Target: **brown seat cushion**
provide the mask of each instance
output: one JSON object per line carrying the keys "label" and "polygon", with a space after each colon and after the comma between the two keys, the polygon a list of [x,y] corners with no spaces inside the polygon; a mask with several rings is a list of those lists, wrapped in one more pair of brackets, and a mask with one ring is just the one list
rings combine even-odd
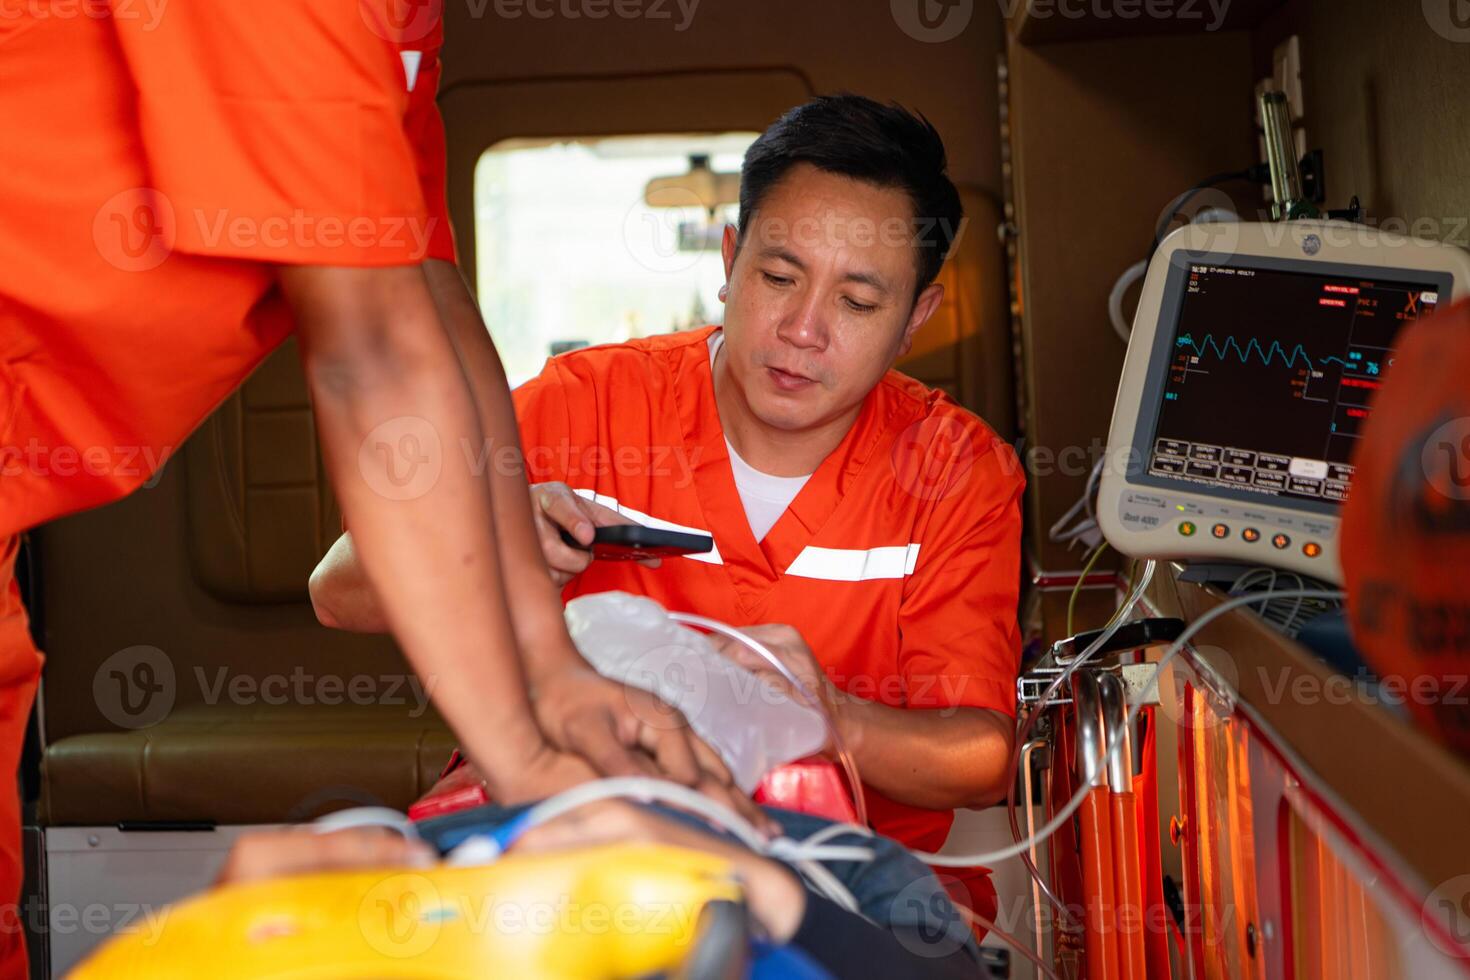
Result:
{"label": "brown seat cushion", "polygon": [[319,450],[306,384],[294,337],[267,358],[248,380],[203,423],[189,441],[184,453],[188,476],[187,527],[194,580],[215,597],[233,603],[288,603],[306,600],[307,580],[317,561],[340,533],[340,512],[330,488]]}
{"label": "brown seat cushion", "polygon": [[47,747],[44,763],[43,821],[53,825],[97,825],[128,821],[212,821],[219,824],[250,824],[299,821],[348,806],[381,805],[404,810],[433,784],[456,743],[451,733],[432,711],[412,718],[413,707],[345,704],[332,706],[197,706],[181,708],[163,722],[145,729],[69,736]]}

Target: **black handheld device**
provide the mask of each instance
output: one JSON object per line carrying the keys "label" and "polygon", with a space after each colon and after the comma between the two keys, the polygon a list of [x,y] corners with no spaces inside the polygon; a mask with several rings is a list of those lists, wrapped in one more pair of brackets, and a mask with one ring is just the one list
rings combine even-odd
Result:
{"label": "black handheld device", "polygon": [[[713,550],[713,538],[707,535],[671,531],[630,524],[598,527],[590,549],[595,560],[631,561],[705,553]],[[561,538],[568,546],[582,550],[590,550],[579,542],[566,529],[561,529]]]}

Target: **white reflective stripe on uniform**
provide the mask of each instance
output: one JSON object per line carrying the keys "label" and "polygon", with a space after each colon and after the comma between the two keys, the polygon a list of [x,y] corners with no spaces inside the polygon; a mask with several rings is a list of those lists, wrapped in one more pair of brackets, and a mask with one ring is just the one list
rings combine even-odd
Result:
{"label": "white reflective stripe on uniform", "polygon": [[916,567],[920,543],[911,543],[907,545],[888,546],[866,549],[837,549],[806,546],[786,570],[785,574],[800,577],[833,581],[858,581],[884,579],[900,579],[912,574]]}
{"label": "white reflective stripe on uniform", "polygon": [[404,69],[407,91],[412,92],[415,87],[424,52],[412,50],[401,50],[400,54]]}
{"label": "white reflective stripe on uniform", "polygon": [[[654,517],[623,505],[613,497],[599,494],[587,489],[574,488],[573,492],[582,498],[616,511],[623,516],[638,524],[651,528],[709,536],[713,543],[713,535],[710,531],[678,524]],[[692,554],[680,556],[689,559],[718,565],[723,563],[716,543],[708,553]]]}

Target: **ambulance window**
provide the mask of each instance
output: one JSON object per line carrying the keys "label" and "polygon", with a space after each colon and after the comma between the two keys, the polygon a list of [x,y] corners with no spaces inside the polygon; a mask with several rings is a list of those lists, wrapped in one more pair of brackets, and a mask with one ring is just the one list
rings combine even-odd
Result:
{"label": "ambulance window", "polygon": [[[724,279],[719,243],[723,225],[736,221],[739,166],[754,132],[708,135],[666,135],[560,140],[507,140],[489,148],[477,162],[474,189],[478,300],[513,387],[538,374],[550,354],[587,345],[621,341],[722,322],[723,309],[716,294]],[[677,178],[654,185],[655,203],[672,206],[651,208],[644,197],[657,178]]]}

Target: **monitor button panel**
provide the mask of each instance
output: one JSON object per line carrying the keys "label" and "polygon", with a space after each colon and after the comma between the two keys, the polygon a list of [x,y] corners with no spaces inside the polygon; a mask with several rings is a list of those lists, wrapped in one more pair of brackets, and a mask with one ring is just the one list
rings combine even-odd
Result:
{"label": "monitor button panel", "polygon": [[[1137,554],[1169,553],[1182,558],[1291,566],[1319,578],[1336,579],[1335,544],[1339,521],[1333,518],[1149,489],[1130,488],[1121,495],[1118,505],[1118,520],[1125,533],[1139,536]],[[1282,480],[1310,479],[1281,473]],[[1170,539],[1174,545],[1164,545],[1161,552],[1159,546]]]}

